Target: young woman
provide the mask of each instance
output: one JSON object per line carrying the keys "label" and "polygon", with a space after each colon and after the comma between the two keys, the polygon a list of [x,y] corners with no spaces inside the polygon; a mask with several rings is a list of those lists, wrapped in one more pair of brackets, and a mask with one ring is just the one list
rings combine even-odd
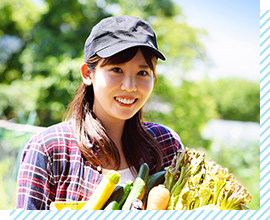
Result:
{"label": "young woman", "polygon": [[127,16],[105,18],[93,28],[85,44],[84,52],[85,60],[81,65],[82,83],[75,98],[70,106],[69,116],[66,121],[48,128],[43,132],[33,136],[24,149],[18,177],[17,198],[17,209],[49,209],[51,201],[86,201],[90,197],[105,174],[112,169],[117,170],[121,175],[120,183],[130,179],[134,181],[141,164],[148,163],[150,171],[149,175],[159,171],[170,165],[172,159],[178,149],[183,147],[179,137],[173,130],[159,124],[142,121],[142,108],[152,91],[156,77],[155,69],[158,58],[165,60],[163,54],[158,50],[155,33],[147,22],[139,18]]}

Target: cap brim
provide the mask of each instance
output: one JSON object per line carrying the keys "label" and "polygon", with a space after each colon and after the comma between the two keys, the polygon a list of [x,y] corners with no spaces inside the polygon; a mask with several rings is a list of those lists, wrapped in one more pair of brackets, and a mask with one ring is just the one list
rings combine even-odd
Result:
{"label": "cap brim", "polygon": [[165,56],[158,50],[155,48],[146,43],[141,43],[135,42],[137,43],[123,43],[119,44],[119,43],[102,49],[99,51],[95,53],[102,58],[107,58],[112,56],[129,48],[138,46],[142,46],[147,47],[151,50],[152,50],[155,55],[162,60],[166,60]]}

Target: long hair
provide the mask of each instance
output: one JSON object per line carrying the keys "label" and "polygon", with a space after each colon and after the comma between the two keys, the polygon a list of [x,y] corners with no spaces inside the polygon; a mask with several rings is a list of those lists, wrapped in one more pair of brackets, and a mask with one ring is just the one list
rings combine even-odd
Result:
{"label": "long hair", "polygon": [[[88,86],[82,82],[73,101],[70,105],[67,119],[72,119],[75,135],[79,148],[86,159],[96,166],[99,165],[104,166],[104,164],[112,164],[115,169],[120,168],[120,156],[117,148],[114,143],[107,134],[105,129],[102,124],[95,115],[92,110],[94,101],[94,93],[92,85]],[[123,154],[133,174],[138,171],[142,163],[147,163],[154,172],[159,171],[161,167],[163,160],[162,152],[158,143],[148,132],[144,126],[142,109],[140,109],[134,116],[126,121],[122,137]],[[118,64],[126,62],[132,59],[138,51],[139,47],[134,47],[119,53],[109,58],[103,59],[96,55],[86,61],[88,69],[91,71],[95,71],[97,65],[104,66],[108,64]],[[144,47],[140,47],[140,48],[147,63],[153,72],[156,82],[156,72],[155,74],[156,59],[151,51]]]}

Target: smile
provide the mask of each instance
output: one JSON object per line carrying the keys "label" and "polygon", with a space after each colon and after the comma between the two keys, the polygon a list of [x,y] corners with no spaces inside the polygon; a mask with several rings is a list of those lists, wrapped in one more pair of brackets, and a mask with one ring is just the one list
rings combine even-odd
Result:
{"label": "smile", "polygon": [[118,98],[116,96],[115,100],[121,103],[129,105],[134,103],[137,99],[132,99]]}

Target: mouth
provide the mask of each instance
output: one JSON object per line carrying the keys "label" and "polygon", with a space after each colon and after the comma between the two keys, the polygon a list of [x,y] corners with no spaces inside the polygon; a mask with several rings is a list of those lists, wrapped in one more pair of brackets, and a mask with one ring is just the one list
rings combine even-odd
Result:
{"label": "mouth", "polygon": [[124,98],[115,97],[114,99],[119,103],[122,104],[127,105],[131,105],[137,101],[137,99],[131,98],[133,99],[128,98],[130,99]]}

